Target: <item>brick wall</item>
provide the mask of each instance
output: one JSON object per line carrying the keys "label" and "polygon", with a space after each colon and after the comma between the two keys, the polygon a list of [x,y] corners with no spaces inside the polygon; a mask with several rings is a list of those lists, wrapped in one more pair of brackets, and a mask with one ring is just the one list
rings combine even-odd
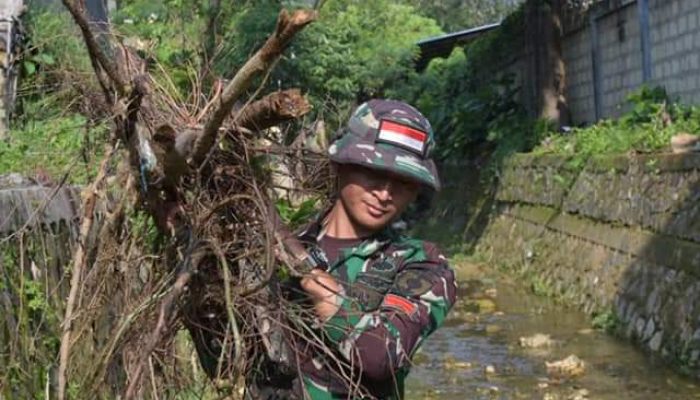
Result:
{"label": "brick wall", "polygon": [[563,56],[566,63],[566,72],[567,76],[566,87],[568,104],[572,113],[572,117],[575,123],[589,122],[595,120],[595,109],[593,81],[591,49],[590,38],[590,32],[584,29],[580,29],[566,37],[563,47]]}
{"label": "brick wall", "polygon": [[[682,102],[692,104],[700,103],[700,0],[649,0],[650,38],[652,69],[650,86],[663,85],[671,95],[679,98]],[[598,32],[597,63],[599,75],[599,118],[618,117],[624,110],[624,101],[627,95],[638,88],[643,82],[641,40],[638,3],[633,0],[629,0],[614,8],[606,2],[594,13]],[[563,54],[567,69],[567,96],[572,114],[574,124],[587,124],[595,121],[595,108],[592,33],[591,23],[583,23],[567,32],[563,41]]]}
{"label": "brick wall", "polygon": [[650,5],[652,54],[652,83],[665,86],[671,94],[679,96],[682,101],[689,103],[700,103],[700,97],[700,24],[700,2],[695,0],[651,0]]}

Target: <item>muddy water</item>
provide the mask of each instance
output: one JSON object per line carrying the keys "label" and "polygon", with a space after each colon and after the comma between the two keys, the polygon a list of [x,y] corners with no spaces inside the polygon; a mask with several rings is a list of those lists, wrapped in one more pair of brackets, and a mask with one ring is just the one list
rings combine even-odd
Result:
{"label": "muddy water", "polygon": [[[414,359],[415,366],[407,383],[407,399],[540,399],[544,400],[629,399],[700,399],[700,385],[678,375],[629,344],[591,328],[590,320],[577,311],[559,306],[546,299],[534,295],[517,282],[467,263],[460,263],[460,298],[445,325],[428,340]],[[565,373],[554,375],[548,372],[545,363],[564,359],[573,354],[584,361],[583,373],[572,377]],[[531,337],[537,333],[550,335],[552,341],[536,348],[520,346],[520,338]]]}

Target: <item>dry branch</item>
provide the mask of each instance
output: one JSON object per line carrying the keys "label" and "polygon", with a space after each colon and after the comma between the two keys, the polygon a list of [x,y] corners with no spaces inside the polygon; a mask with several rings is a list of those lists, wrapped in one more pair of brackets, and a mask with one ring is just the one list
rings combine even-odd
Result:
{"label": "dry branch", "polygon": [[160,310],[156,326],[150,337],[142,354],[142,359],[139,363],[133,375],[126,392],[125,399],[133,399],[137,394],[138,388],[143,370],[153,351],[165,334],[166,328],[172,323],[173,311],[177,301],[185,290],[192,276],[192,271],[188,269],[184,269],[178,276],[170,291],[164,298],[161,303]]}
{"label": "dry branch", "polygon": [[[194,113],[183,112],[182,100],[172,98],[146,73],[142,60],[127,48],[120,48],[115,62],[105,51],[111,50],[106,37],[97,37],[88,24],[83,0],[63,0],[82,32],[95,72],[108,100],[116,93],[117,97],[107,104],[114,115],[115,139],[126,145],[130,178],[140,182],[141,191],[128,187],[134,210],[153,217],[164,245],[156,250],[144,239],[145,233],[133,230],[135,223],[125,216],[102,242],[103,246],[89,249],[85,247],[96,209],[110,203],[108,197],[102,195],[108,161],[114,150],[108,153],[95,180],[86,192],[78,248],[74,254],[73,273],[63,327],[58,378],[58,399],[65,400],[68,372],[79,357],[70,354],[79,354],[78,339],[101,319],[121,314],[118,323],[113,318],[105,330],[110,336],[103,338],[104,351],[94,352],[97,361],[88,372],[95,392],[108,379],[113,364],[126,371],[129,380],[125,389],[107,382],[113,391],[122,391],[127,400],[141,395],[143,378],[150,371],[153,392],[158,389],[151,360],[158,361],[158,352],[171,342],[180,322],[189,328],[196,346],[198,333],[205,338],[223,338],[216,375],[222,374],[222,362],[233,342],[235,368],[227,370],[229,374],[246,373],[249,349],[258,345],[254,305],[270,300],[266,290],[276,268],[275,257],[295,270],[304,262],[303,248],[282,225],[274,207],[268,207],[267,180],[252,166],[251,134],[303,115],[310,111],[310,105],[298,89],[273,93],[242,108],[235,117],[230,117],[233,106],[245,94],[256,77],[268,73],[296,33],[316,18],[315,11],[280,12],[275,31],[262,47],[237,73],[225,88],[216,88],[207,104],[196,103]],[[149,257],[153,273],[145,289],[129,281],[129,274],[141,267],[141,261],[133,261],[135,257]],[[78,313],[81,292],[95,290],[93,309]],[[100,285],[114,277],[123,280],[123,287],[116,289]],[[214,146],[221,132],[246,134],[226,136],[225,147]],[[98,254],[89,275],[84,272],[91,251]],[[111,296],[116,293],[123,295],[117,305]],[[205,117],[207,122],[198,126],[199,119]]]}
{"label": "dry branch", "polygon": [[84,267],[86,263],[88,251],[86,247],[89,233],[92,229],[96,204],[99,197],[99,192],[107,175],[107,169],[115,148],[111,147],[107,152],[100,166],[98,174],[91,185],[85,191],[83,197],[83,212],[76,249],[73,255],[70,289],[63,321],[61,342],[59,354],[58,383],[58,400],[64,400],[67,381],[67,368],[70,355],[71,335],[73,328],[73,316]]}
{"label": "dry branch", "polygon": [[292,89],[284,91],[275,92],[251,104],[243,110],[241,114],[237,119],[236,124],[247,129],[259,131],[275,126],[283,122],[301,117],[310,111],[310,105],[301,93],[300,89]]}
{"label": "dry branch", "polygon": [[261,49],[256,52],[238,71],[234,77],[224,90],[220,102],[215,109],[205,124],[202,136],[197,140],[192,158],[194,166],[199,166],[205,159],[215,142],[220,127],[231,111],[235,103],[250,85],[254,77],[268,70],[289,44],[293,36],[316,18],[316,12],[308,10],[297,10],[290,16],[286,10],[282,10],[279,15],[275,32],[270,36]]}

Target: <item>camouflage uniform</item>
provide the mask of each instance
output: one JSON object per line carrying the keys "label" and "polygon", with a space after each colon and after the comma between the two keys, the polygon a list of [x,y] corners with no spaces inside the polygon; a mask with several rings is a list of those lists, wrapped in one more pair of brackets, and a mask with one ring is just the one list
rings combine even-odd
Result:
{"label": "camouflage uniform", "polygon": [[436,191],[441,189],[435,164],[430,158],[430,154],[434,147],[434,141],[432,129],[427,119],[414,108],[407,104],[388,100],[372,100],[359,106],[350,118],[340,138],[329,147],[329,156],[332,161],[341,164],[354,164],[401,175],[420,182]]}
{"label": "camouflage uniform", "polygon": [[[332,350],[331,354],[318,352],[303,343],[294,345],[300,377],[295,380],[295,396],[316,400],[329,399],[368,398],[399,399],[403,397],[404,381],[410,369],[410,360],[423,341],[442,324],[455,299],[456,288],[454,275],[445,258],[433,244],[400,235],[388,228],[341,251],[336,260],[329,264],[320,245],[323,240],[322,217],[308,225],[299,235],[315,262],[333,276],[343,287],[339,312],[316,327],[316,333]],[[337,164],[354,164],[404,177],[416,181],[433,190],[439,190],[440,184],[430,153],[434,146],[432,129],[428,121],[414,108],[404,103],[388,100],[371,100],[357,108],[340,136],[329,148],[329,158]]]}
{"label": "camouflage uniform", "polygon": [[[368,396],[386,399],[399,399],[403,397],[404,380],[410,370],[410,359],[423,341],[442,324],[455,299],[456,286],[453,272],[436,246],[430,243],[409,238],[387,229],[352,248],[344,249],[336,261],[327,267],[327,271],[343,286],[344,292],[339,312],[321,325],[320,329],[326,342],[336,349],[340,359],[349,365],[344,371],[326,354],[317,354],[301,359],[301,371],[305,392],[312,400],[331,399],[347,399],[352,390],[348,386],[348,379],[361,383],[359,390]],[[303,232],[301,239],[313,246],[318,243],[321,227],[317,220]],[[323,257],[322,251],[316,249],[314,253]]]}

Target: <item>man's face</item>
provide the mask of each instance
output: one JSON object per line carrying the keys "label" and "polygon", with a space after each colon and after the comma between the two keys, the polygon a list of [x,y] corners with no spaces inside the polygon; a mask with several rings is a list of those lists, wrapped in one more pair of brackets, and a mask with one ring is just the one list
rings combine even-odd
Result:
{"label": "man's face", "polygon": [[373,233],[383,228],[402,212],[416,197],[420,188],[420,184],[396,175],[355,165],[339,165],[338,173],[339,183],[339,198],[351,221],[360,228],[369,233]]}

